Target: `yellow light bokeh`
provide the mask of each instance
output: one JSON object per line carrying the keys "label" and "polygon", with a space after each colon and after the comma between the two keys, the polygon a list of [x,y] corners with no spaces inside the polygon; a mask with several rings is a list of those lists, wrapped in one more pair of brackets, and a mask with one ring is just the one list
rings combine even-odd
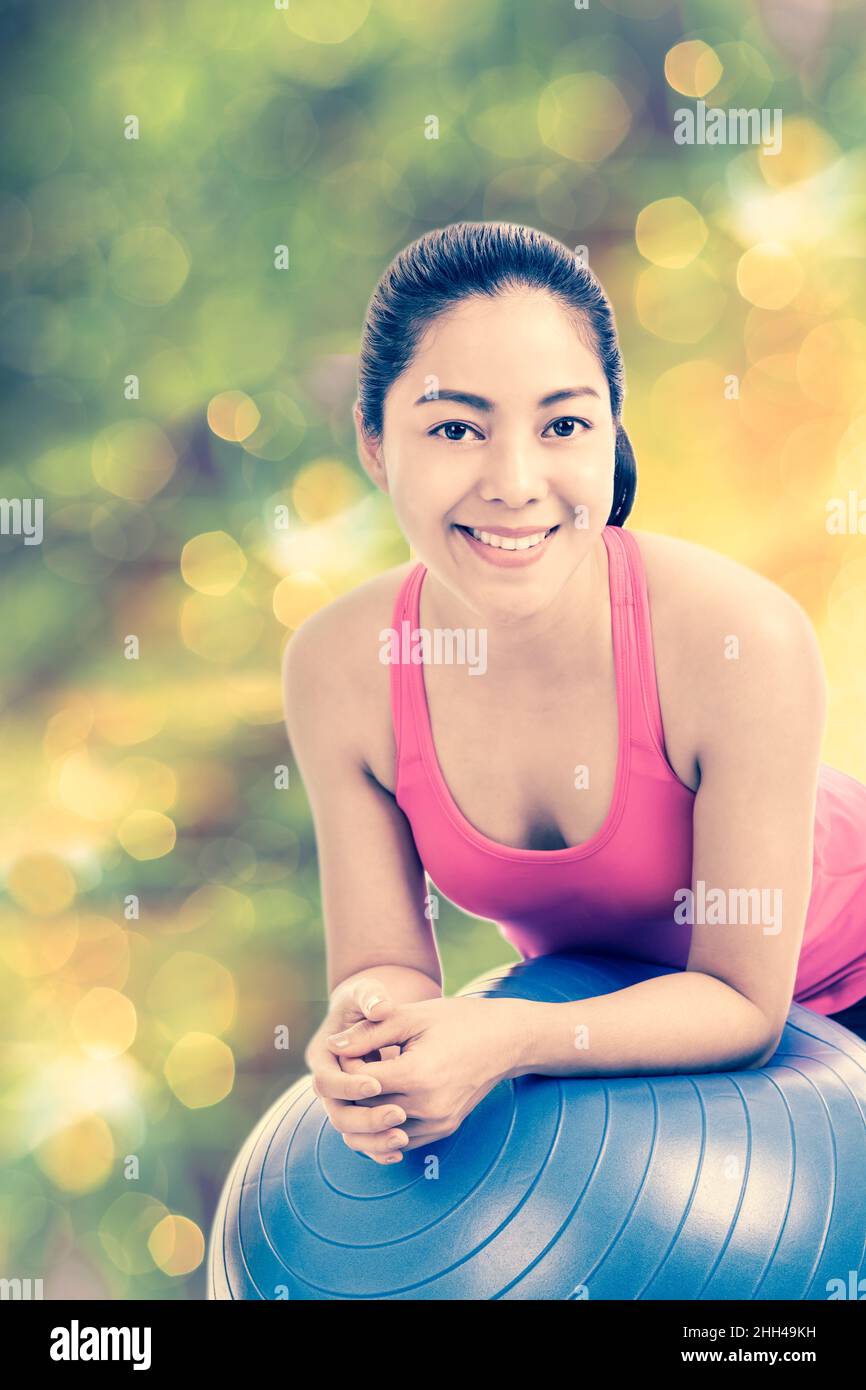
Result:
{"label": "yellow light bokeh", "polygon": [[566,75],[551,82],[542,91],[538,104],[537,119],[542,140],[554,152],[576,163],[594,163],[604,159],[620,145],[630,129],[632,117],[630,107],[615,83],[600,73],[589,71]]}
{"label": "yellow light bokeh", "polygon": [[84,1193],[103,1186],[111,1175],[115,1159],[115,1144],[108,1125],[102,1116],[94,1114],[58,1131],[42,1142],[33,1154],[39,1167],[59,1190],[70,1193]]}
{"label": "yellow light bokeh", "polygon": [[699,262],[693,262],[683,269],[673,270],[651,265],[638,274],[635,289],[635,306],[640,321],[648,331],[671,342],[688,344],[699,343],[719,320],[725,307],[726,294],[710,271]]}
{"label": "yellow light bokeh", "polygon": [[806,116],[793,116],[786,113],[783,120],[781,148],[777,154],[768,155],[762,147],[759,153],[760,169],[763,177],[771,187],[779,189],[814,178],[838,159],[840,152],[836,143],[825,129]]}
{"label": "yellow light bokeh", "polygon": [[187,1276],[201,1264],[205,1253],[205,1238],[199,1226],[188,1218],[180,1215],[166,1215],[153,1229],[148,1240],[148,1248],[155,1264],[163,1273],[173,1277]]}
{"label": "yellow light bokeh", "polygon": [[6,887],[12,898],[27,912],[47,916],[57,914],[70,905],[76,895],[76,879],[69,866],[54,855],[33,853],[21,857],[12,864],[8,873]]}
{"label": "yellow light bokeh", "polygon": [[866,395],[866,325],[854,318],[843,318],[817,325],[804,338],[797,359],[797,378],[804,394],[810,401],[824,409],[853,409]]}
{"label": "yellow light bokeh", "polygon": [[207,419],[212,432],[219,437],[230,442],[241,442],[250,436],[259,425],[261,417],[255,402],[243,391],[233,390],[220,393],[212,398],[207,407]]}
{"label": "yellow light bokeh", "polygon": [[742,297],[760,308],[776,310],[784,307],[795,297],[803,282],[804,274],[801,264],[789,247],[780,242],[765,242],[749,248],[740,259],[737,266],[737,285]]}
{"label": "yellow light bokeh", "polygon": [[96,987],[83,996],[74,1009],[70,1021],[71,1032],[87,1055],[99,1060],[120,1055],[132,1045],[137,1032],[137,1016],[135,1007],[130,999],[115,989]]}
{"label": "yellow light bokeh", "polygon": [[147,1007],[164,1027],[177,1036],[195,1033],[221,1035],[232,1025],[236,1010],[236,990],[233,976],[221,963],[201,953],[189,951],[178,951],[163,963],[154,975],[147,993]]}
{"label": "yellow light bokeh", "polygon": [[168,437],[158,426],[142,419],[109,426],[98,434],[92,447],[91,462],[94,479],[106,491],[130,501],[145,501],[155,496],[173,476],[177,461],[177,455]]}
{"label": "yellow light bokeh", "polygon": [[707,242],[708,230],[704,220],[693,205],[684,198],[678,196],[658,200],[644,207],[636,219],[635,239],[638,249],[646,259],[661,267],[678,269],[686,266],[698,256]]}
{"label": "yellow light bokeh", "polygon": [[361,500],[365,492],[359,476],[349,470],[339,459],[319,459],[299,470],[292,486],[292,503],[299,518],[305,523],[314,524],[330,518]]}
{"label": "yellow light bokeh", "polygon": [[331,601],[333,594],[319,575],[309,571],[302,571],[283,578],[275,588],[273,598],[273,611],[278,621],[288,628],[297,629],[308,617]]}
{"label": "yellow light bokeh", "polygon": [[98,1235],[101,1244],[112,1263],[126,1275],[141,1275],[149,1272],[155,1267],[149,1244],[153,1231],[170,1214],[162,1202],[148,1193],[130,1191],[117,1198],[107,1209],[99,1222]]}
{"label": "yellow light bokeh", "polygon": [[192,588],[203,594],[214,596],[223,596],[235,587],[247,569],[246,557],[234,539],[224,531],[214,531],[199,534],[186,542],[181,553],[180,568],[185,582]]}
{"label": "yellow light bokeh", "polygon": [[671,87],[682,94],[694,98],[702,98],[718,84],[723,72],[723,66],[712,47],[700,40],[687,40],[673,46],[666,55],[664,66],[666,80]]}
{"label": "yellow light bokeh", "polygon": [[139,809],[124,817],[117,829],[117,839],[130,856],[140,862],[163,857],[173,850],[176,840],[176,829],[173,821],[162,813],[150,810]]}
{"label": "yellow light bokeh", "polygon": [[175,1043],[165,1061],[164,1073],[169,1086],[179,1101],[189,1109],[205,1108],[217,1104],[231,1092],[234,1082],[235,1068],[233,1052],[222,1040],[209,1034],[195,1031],[184,1035]]}

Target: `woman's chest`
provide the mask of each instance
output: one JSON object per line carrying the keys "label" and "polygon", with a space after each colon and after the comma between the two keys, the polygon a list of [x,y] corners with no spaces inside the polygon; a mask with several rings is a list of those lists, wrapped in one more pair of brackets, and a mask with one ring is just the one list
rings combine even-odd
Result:
{"label": "woman's chest", "polygon": [[[592,676],[560,682],[553,688],[542,679],[523,679],[520,691],[504,682],[497,692],[482,684],[488,677],[470,675],[467,667],[429,664],[416,671],[415,701],[422,719],[428,719],[432,746],[429,756],[457,810],[475,829],[497,844],[530,850],[554,850],[586,843],[603,828],[612,809],[618,776],[626,769],[620,734],[620,701],[633,703],[641,681],[633,644],[626,672],[617,680],[612,643],[594,665]],[[663,725],[665,759],[676,777],[694,792],[701,778],[696,755],[694,691],[682,681],[683,634],[658,604],[652,635],[654,669],[644,669],[644,683],[655,679]],[[386,721],[376,718],[377,739],[370,767],[384,787],[395,790],[395,745],[388,698],[379,702],[389,715]]]}
{"label": "woman's chest", "polygon": [[555,850],[585,842],[603,826],[613,799],[619,753],[618,711],[613,670],[595,689],[540,690],[534,698],[473,699],[473,682],[456,669],[424,670],[434,757],[449,794],[464,818],[484,835],[502,845],[537,850]]}

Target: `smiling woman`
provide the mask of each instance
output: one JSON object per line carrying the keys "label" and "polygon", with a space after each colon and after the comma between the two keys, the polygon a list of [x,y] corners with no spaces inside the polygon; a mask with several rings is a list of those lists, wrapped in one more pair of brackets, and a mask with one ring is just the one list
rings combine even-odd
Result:
{"label": "smiling woman", "polygon": [[[502,1076],[690,1072],[760,1066],[774,1052],[793,999],[825,1015],[852,1006],[866,991],[866,787],[819,761],[827,697],[818,643],[804,612],[780,587],[719,554],[676,538],[625,529],[636,488],[635,458],[621,419],[625,375],[611,308],[597,278],[567,247],[531,227],[463,222],[425,235],[398,255],[375,289],[364,328],[355,416],[360,462],[390,502],[417,559],[366,583],[313,615],[288,643],[284,667],[286,724],[310,800],[317,836],[332,1003],[307,1052],[316,1090],[347,1144],[383,1163],[453,1132]],[[453,903],[495,924],[524,958],[570,949],[667,966],[666,972],[574,1005],[444,998],[426,875]],[[456,644],[392,644],[383,664],[383,633],[485,633],[484,679],[468,681],[466,664],[436,657]],[[683,896],[705,886],[748,912],[682,914]],[[771,901],[772,922],[752,910]]]}

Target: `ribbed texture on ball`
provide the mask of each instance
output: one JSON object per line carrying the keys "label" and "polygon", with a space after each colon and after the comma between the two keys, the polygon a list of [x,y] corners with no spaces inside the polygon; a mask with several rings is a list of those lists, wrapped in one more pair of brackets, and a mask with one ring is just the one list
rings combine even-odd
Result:
{"label": "ribbed texture on ball", "polygon": [[[408,1151],[400,1164],[383,1167],[351,1151],[331,1125],[305,1076],[275,1103],[245,1144],[226,1183],[215,1219],[209,1254],[209,1297],[219,1299],[682,1299],[827,1300],[834,1279],[847,1284],[866,1272],[866,1044],[842,1027],[802,1007],[793,1006],[776,1055],[761,1069],[689,1075],[587,1078],[524,1077],[497,1085],[450,1138]],[[663,968],[590,956],[554,955],[505,967],[471,983],[460,994],[562,1001],[604,994],[667,971]]]}

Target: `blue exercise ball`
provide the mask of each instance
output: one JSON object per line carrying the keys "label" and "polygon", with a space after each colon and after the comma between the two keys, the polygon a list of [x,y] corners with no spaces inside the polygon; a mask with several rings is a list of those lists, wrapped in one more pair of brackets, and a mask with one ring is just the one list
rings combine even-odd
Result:
{"label": "blue exercise ball", "polygon": [[[409,1151],[398,1165],[381,1166],[348,1148],[304,1077],[279,1098],[247,1141],[224,1186],[209,1246],[209,1297],[216,1299],[681,1300],[815,1300],[851,1296],[866,1267],[866,1044],[838,1024],[795,1004],[774,1057],[761,1068],[710,1073],[588,1078],[530,1075],[499,1083],[448,1138]],[[564,953],[505,966],[472,982],[460,994],[563,1002],[603,994],[669,971],[640,962]]]}

